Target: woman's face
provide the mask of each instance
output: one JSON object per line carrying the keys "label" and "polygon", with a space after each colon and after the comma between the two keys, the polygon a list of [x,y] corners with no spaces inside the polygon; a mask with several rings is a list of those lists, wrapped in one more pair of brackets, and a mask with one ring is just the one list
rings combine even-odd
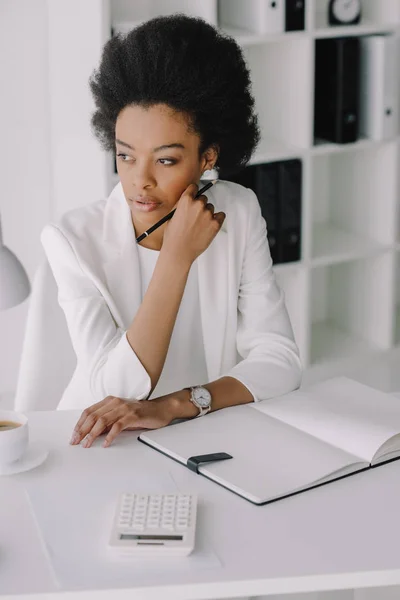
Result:
{"label": "woman's face", "polygon": [[[210,149],[199,158],[200,137],[195,133],[189,131],[187,118],[183,113],[175,112],[168,106],[161,104],[146,108],[136,105],[128,106],[121,111],[116,122],[116,144],[117,168],[126,200],[130,208],[136,236],[140,235],[173,209],[182,194],[189,184],[198,183],[203,171],[213,166],[217,157],[214,149]],[[153,240],[162,240],[164,224],[152,234]]]}

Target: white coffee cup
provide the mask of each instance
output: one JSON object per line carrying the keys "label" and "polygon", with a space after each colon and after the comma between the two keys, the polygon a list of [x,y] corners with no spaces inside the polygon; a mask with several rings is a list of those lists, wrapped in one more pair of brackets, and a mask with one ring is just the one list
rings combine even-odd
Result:
{"label": "white coffee cup", "polygon": [[24,455],[28,447],[29,440],[28,421],[27,417],[21,413],[9,410],[0,410],[0,424],[7,422],[18,424],[16,427],[8,429],[2,429],[0,426],[0,468],[16,461]]}

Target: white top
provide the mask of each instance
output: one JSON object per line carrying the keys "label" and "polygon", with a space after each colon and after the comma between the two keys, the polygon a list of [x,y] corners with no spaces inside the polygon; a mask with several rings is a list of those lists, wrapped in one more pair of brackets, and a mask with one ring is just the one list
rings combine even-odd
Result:
{"label": "white top", "polygon": [[[200,314],[199,292],[197,266],[196,260],[190,270],[179,310],[177,316],[165,362],[159,381],[150,398],[155,398],[190,386],[206,384],[208,379]],[[138,245],[139,258],[143,299],[153,274],[155,266],[159,256],[159,251],[153,250]]]}

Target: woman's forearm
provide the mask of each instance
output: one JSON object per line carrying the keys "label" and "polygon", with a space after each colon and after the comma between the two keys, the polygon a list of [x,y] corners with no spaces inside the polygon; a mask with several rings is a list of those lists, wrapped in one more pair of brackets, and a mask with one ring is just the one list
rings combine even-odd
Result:
{"label": "woman's forearm", "polygon": [[152,384],[151,391],[155,388],[161,374],[165,361],[171,337],[191,266],[186,260],[179,260],[161,249],[152,278],[142,302],[127,332],[127,340],[149,375]]}
{"label": "woman's forearm", "polygon": [[[245,386],[238,380],[229,376],[225,376],[212,382],[203,385],[211,394],[212,398],[211,411],[217,410],[231,406],[250,403],[254,401],[253,396],[246,386]],[[190,401],[190,390],[184,389],[152,400],[161,402],[167,406],[170,414],[171,420],[179,418],[189,418],[197,416],[199,412],[198,408]]]}

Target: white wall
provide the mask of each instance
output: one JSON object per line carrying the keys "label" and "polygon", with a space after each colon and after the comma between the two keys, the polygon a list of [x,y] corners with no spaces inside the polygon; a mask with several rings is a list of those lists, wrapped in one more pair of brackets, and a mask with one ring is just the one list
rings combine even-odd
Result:
{"label": "white wall", "polygon": [[[40,260],[44,256],[40,242],[40,233],[44,225],[67,210],[104,197],[108,189],[106,161],[107,157],[90,131],[90,116],[94,107],[88,85],[89,76],[100,61],[102,47],[109,34],[108,0],[0,0],[0,130],[1,134],[0,161],[1,188],[0,206],[5,244],[16,253],[26,268],[31,281]],[[21,305],[0,313],[0,396],[15,390],[29,298]]]}
{"label": "white wall", "polygon": [[[2,0],[0,4],[0,75],[1,83],[0,106],[0,125],[1,139],[0,150],[1,180],[0,205],[4,242],[22,261],[31,279],[41,255],[39,236],[40,230],[50,218],[50,132],[49,111],[46,0]],[[0,313],[0,393],[15,389],[22,338],[29,300],[25,300],[24,304]]]}

